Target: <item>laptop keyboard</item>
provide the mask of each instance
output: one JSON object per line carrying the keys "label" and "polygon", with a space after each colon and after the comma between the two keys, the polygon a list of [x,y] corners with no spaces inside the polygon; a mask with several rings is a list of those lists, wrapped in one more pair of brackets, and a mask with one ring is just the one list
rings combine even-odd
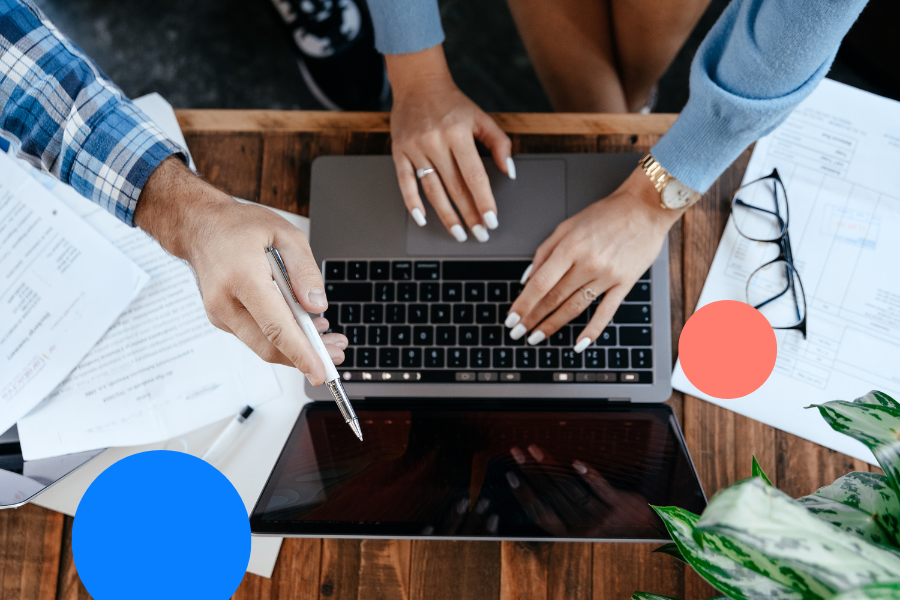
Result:
{"label": "laptop keyboard", "polygon": [[332,332],[344,333],[351,343],[339,368],[344,381],[445,383],[454,382],[539,383],[652,383],[652,340],[650,272],[645,273],[616,312],[614,318],[597,340],[579,355],[572,349],[600,300],[594,302],[586,311],[536,347],[526,344],[525,337],[513,341],[503,323],[513,302],[524,286],[518,281],[530,262],[518,260],[441,260],[421,261],[399,260],[331,260],[324,262],[324,278],[329,307],[324,316],[328,318]]}

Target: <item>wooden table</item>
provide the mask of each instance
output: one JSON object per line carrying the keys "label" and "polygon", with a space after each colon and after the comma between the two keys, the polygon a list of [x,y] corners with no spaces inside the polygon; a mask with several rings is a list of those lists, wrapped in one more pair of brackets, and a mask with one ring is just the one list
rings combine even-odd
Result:
{"label": "wooden table", "polygon": [[[717,594],[688,568],[668,556],[648,553],[656,544],[621,544],[288,539],[284,544],[272,579],[247,575],[234,598],[260,600],[495,599],[585,600],[626,599],[637,589],[679,598],[704,599]],[[200,173],[230,194],[307,215],[311,160],[322,154],[390,154],[388,115],[381,113],[352,113],[182,110],[177,115]],[[677,414],[707,494],[750,475],[751,453],[756,455],[766,472],[781,489],[795,496],[807,494],[851,470],[868,470],[868,465],[676,391],[669,402]],[[0,600],[72,600],[89,598],[76,573],[71,552],[72,518],[31,505],[16,510],[0,511]],[[673,115],[605,115],[499,114],[495,118],[512,137],[514,153],[545,152],[645,152],[675,120]],[[738,184],[750,154],[746,151],[670,233],[670,250],[673,356],[685,316],[692,314],[727,219],[730,194]]]}

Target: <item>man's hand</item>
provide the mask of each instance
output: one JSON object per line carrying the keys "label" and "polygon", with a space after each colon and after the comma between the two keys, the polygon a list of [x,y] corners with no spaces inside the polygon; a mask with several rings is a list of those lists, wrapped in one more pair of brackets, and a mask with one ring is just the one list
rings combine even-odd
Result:
{"label": "man's hand", "polygon": [[[263,207],[242,204],[193,175],[177,158],[170,157],[154,171],[141,193],[133,222],[151,235],[170,253],[189,262],[196,275],[208,317],[213,325],[236,336],[264,360],[298,367],[314,386],[324,384],[325,368],[292,316],[288,306],[273,282],[271,268],[265,254],[267,246],[276,246],[285,261],[292,286],[303,307],[311,313],[323,313],[328,306],[321,275],[304,234],[277,214]],[[322,337],[335,364],[343,363],[348,338],[339,334],[327,334]],[[313,320],[320,333],[328,328],[326,319],[318,318]]]}
{"label": "man's hand", "polygon": [[631,288],[657,257],[670,228],[683,212],[663,209],[660,205],[659,194],[643,171],[637,168],[623,185],[607,198],[595,203],[559,225],[554,232],[537,250],[532,265],[523,277],[528,280],[526,286],[512,305],[506,321],[512,339],[518,339],[530,331],[528,343],[534,345],[549,337],[584,311],[591,302],[583,292],[587,287],[597,296],[606,293],[587,326],[578,336],[574,350],[581,352],[600,335]]}
{"label": "man's hand", "polygon": [[421,179],[423,189],[443,224],[459,242],[466,241],[467,236],[454,206],[477,239],[484,243],[489,237],[487,230],[498,227],[497,208],[483,163],[475,146],[476,137],[487,146],[500,170],[515,179],[514,165],[510,157],[511,141],[493,120],[457,88],[450,74],[440,45],[410,54],[386,56],[386,63],[393,90],[394,102],[391,114],[392,150],[400,188],[406,207],[420,226],[425,225],[425,207],[419,195],[416,174],[416,169],[435,169]]}

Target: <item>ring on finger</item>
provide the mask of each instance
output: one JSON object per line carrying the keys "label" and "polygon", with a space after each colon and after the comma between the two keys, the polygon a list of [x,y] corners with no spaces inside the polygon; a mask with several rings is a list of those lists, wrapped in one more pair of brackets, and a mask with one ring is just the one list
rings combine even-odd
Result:
{"label": "ring on finger", "polygon": [[422,179],[425,175],[436,172],[434,168],[428,167],[430,168],[420,168],[416,170],[416,175],[418,179]]}
{"label": "ring on finger", "polygon": [[598,298],[598,296],[590,287],[585,287],[581,289],[584,297],[588,302],[592,302]]}

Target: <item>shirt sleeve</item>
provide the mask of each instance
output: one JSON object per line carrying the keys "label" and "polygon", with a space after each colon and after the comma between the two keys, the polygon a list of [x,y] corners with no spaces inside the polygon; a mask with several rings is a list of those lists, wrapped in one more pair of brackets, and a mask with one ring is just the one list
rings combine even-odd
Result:
{"label": "shirt sleeve", "polygon": [[374,27],[376,48],[383,54],[402,54],[420,51],[434,46],[443,42],[444,36],[437,0],[367,0]]}
{"label": "shirt sleeve", "polygon": [[654,157],[670,173],[695,190],[705,192],[747,146],[770,132],[783,122],[794,108],[812,92],[828,71],[842,40],[866,4],[867,0],[732,0],[699,48],[691,66],[689,102],[671,128],[651,150]]}
{"label": "shirt sleeve", "polygon": [[9,142],[11,153],[70,185],[82,195],[105,208],[125,223],[133,226],[133,217],[139,195],[151,173],[167,156],[176,155],[186,161],[188,152],[169,139],[108,79],[94,62],[58,31],[30,0],[0,0],[0,135]]}

